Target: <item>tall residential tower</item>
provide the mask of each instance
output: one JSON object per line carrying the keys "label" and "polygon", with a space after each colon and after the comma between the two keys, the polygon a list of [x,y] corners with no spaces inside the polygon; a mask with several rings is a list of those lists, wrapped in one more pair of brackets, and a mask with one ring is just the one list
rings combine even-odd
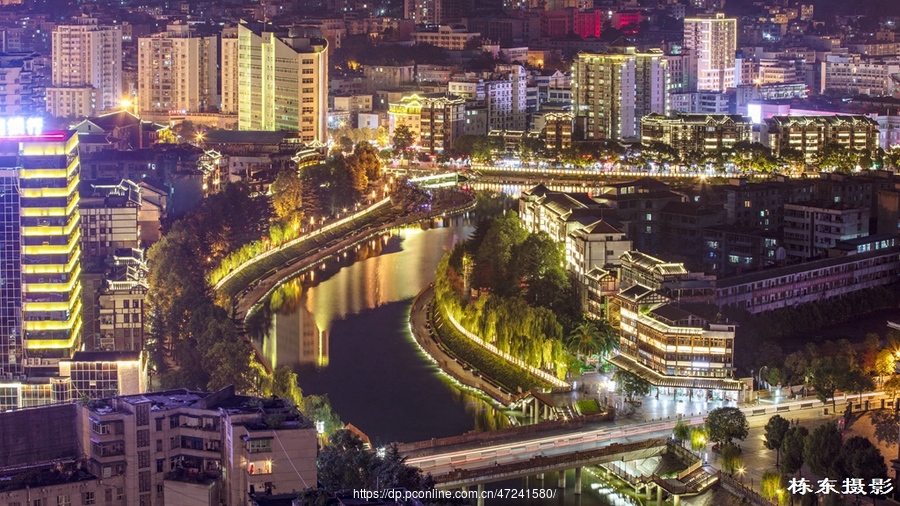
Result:
{"label": "tall residential tower", "polygon": [[736,87],[735,76],[735,60],[737,45],[737,20],[733,18],[727,18],[721,13],[700,15],[684,19],[684,48],[690,50],[692,55],[696,55],[698,76],[697,85],[697,91],[725,92],[727,89]]}
{"label": "tall residential tower", "polygon": [[[305,27],[278,28],[272,25],[250,25],[243,22],[238,27],[237,68],[242,69],[236,84],[240,130],[299,131],[302,142],[325,142],[327,138],[327,114],[328,72],[327,42],[318,28]],[[228,96],[234,88],[234,83],[226,83],[227,76],[223,74],[223,96]],[[223,57],[234,52],[223,46]]]}
{"label": "tall residential tower", "polygon": [[652,113],[666,114],[668,108],[667,61],[661,51],[655,49],[645,53],[636,52],[634,48],[625,48],[618,53],[579,53],[574,60],[572,84],[576,120],[586,140],[637,138],[640,132],[640,118]]}
{"label": "tall residential tower", "polygon": [[100,25],[96,19],[85,17],[57,26],[52,35],[52,61],[51,86],[46,88],[47,111],[52,117],[90,117],[119,106],[122,96],[122,33],[120,25]]}
{"label": "tall residential tower", "polygon": [[187,112],[202,112],[217,109],[219,102],[217,92],[217,36],[204,37],[195,35],[187,24],[170,24],[166,32],[140,38],[138,48],[138,63],[139,79],[138,102],[141,115],[160,116],[164,119],[173,111],[183,114]]}

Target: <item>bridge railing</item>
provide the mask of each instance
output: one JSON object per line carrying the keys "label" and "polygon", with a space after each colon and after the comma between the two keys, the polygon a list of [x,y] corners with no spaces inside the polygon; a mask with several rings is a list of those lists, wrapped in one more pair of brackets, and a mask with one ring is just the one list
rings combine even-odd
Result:
{"label": "bridge railing", "polygon": [[587,416],[572,420],[556,420],[540,422],[536,424],[508,428],[495,431],[484,432],[474,431],[461,435],[408,443],[398,443],[398,449],[403,455],[420,450],[470,443],[480,443],[485,444],[502,441],[503,439],[518,435],[523,435],[537,433],[542,431],[562,428],[571,429],[579,429],[591,424],[608,420],[606,413]]}
{"label": "bridge railing", "polygon": [[537,471],[568,466],[585,465],[591,461],[610,456],[664,447],[665,439],[652,439],[650,440],[631,443],[613,443],[598,449],[548,457],[541,455],[536,456],[526,461],[508,463],[470,469],[457,469],[448,473],[434,476],[435,483],[474,481],[486,477],[502,477],[508,475],[516,475],[525,472]]}

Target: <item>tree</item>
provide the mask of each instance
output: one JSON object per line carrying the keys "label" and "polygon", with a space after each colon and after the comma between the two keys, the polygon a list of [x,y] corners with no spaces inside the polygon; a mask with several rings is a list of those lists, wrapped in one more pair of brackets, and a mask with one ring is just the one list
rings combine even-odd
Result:
{"label": "tree", "polygon": [[809,431],[804,427],[792,427],[784,436],[781,448],[782,458],[779,467],[781,471],[784,475],[789,476],[799,472],[804,462],[804,456],[806,440]]}
{"label": "tree", "polygon": [[352,153],[354,146],[353,141],[351,137],[346,135],[338,138],[336,145],[342,153]]}
{"label": "tree", "polygon": [[706,427],[711,441],[720,444],[731,444],[734,439],[744,440],[749,434],[749,425],[745,415],[738,408],[730,407],[722,407],[711,410],[708,414],[706,420]]}
{"label": "tree", "polygon": [[276,217],[281,220],[286,220],[300,211],[303,203],[302,198],[302,181],[298,176],[294,170],[283,170],[278,173],[270,188],[272,195],[272,202]]}
{"label": "tree", "polygon": [[585,320],[572,330],[568,335],[565,343],[568,351],[574,355],[582,357],[588,357],[594,354],[598,354],[600,349],[600,341],[599,330],[595,324],[591,321]]}
{"label": "tree", "polygon": [[855,394],[861,394],[863,392],[874,390],[875,386],[871,377],[866,374],[861,370],[857,368],[853,368],[845,371],[839,376],[838,387],[842,390]]}
{"label": "tree", "polygon": [[703,450],[706,446],[709,439],[707,430],[702,427],[695,427],[691,429],[691,449],[694,451],[699,451]]}
{"label": "tree", "polygon": [[864,483],[871,483],[873,478],[887,478],[887,468],[882,455],[878,448],[866,437],[854,436],[845,441],[833,466],[834,477],[840,478],[861,478]]}
{"label": "tree", "polygon": [[365,449],[359,437],[347,430],[338,430],[329,439],[329,443],[319,453],[317,461],[319,483],[326,489],[331,491],[344,490],[351,488],[367,488],[372,490],[394,488],[405,488],[411,490],[431,490],[434,485],[430,477],[423,476],[420,470],[406,464],[395,445],[386,448],[383,456]]}
{"label": "tree", "polygon": [[515,261],[510,266],[510,275],[515,283],[524,288],[523,296],[530,305],[544,307],[560,313],[569,312],[569,317],[578,318],[569,310],[573,307],[570,295],[571,285],[565,269],[563,249],[545,233],[529,234],[524,241],[513,247],[511,254]]}
{"label": "tree", "polygon": [[333,410],[327,395],[308,395],[303,398],[303,406],[301,410],[305,416],[316,423],[321,422],[324,426],[324,434],[329,435],[334,433],[344,427],[337,413]]}
{"label": "tree", "polygon": [[650,382],[634,373],[620,368],[613,376],[614,380],[625,395],[627,400],[630,402],[637,396],[643,397],[649,394],[651,386]]}
{"label": "tree", "polygon": [[353,164],[357,166],[362,170],[369,181],[373,181],[381,177],[382,171],[382,165],[378,155],[377,149],[368,142],[363,141],[357,144],[353,152]]}
{"label": "tree", "polygon": [[791,428],[789,421],[777,414],[770,418],[765,427],[765,448],[772,450],[776,450],[776,465],[779,465],[781,450],[785,436]]}
{"label": "tree", "polygon": [[894,375],[884,382],[883,388],[886,394],[890,396],[893,401],[897,396],[900,391],[900,376]]}
{"label": "tree", "polygon": [[741,461],[740,455],[741,451],[735,444],[725,444],[721,450],[721,455],[723,466],[727,472],[733,474],[736,468],[740,467]]}
{"label": "tree", "polygon": [[784,488],[783,478],[777,471],[771,470],[767,470],[763,473],[760,486],[761,495],[766,498],[779,504],[784,504],[786,500],[787,495]]}
{"label": "tree", "polygon": [[850,359],[845,355],[833,356],[819,357],[812,360],[808,370],[808,375],[810,384],[815,390],[817,399],[826,404],[830,398],[832,402],[832,408],[836,410],[836,404],[834,398],[835,393],[842,378],[851,368]]}
{"label": "tree", "polygon": [[519,224],[517,217],[513,212],[493,219],[477,252],[473,278],[473,285],[484,288],[500,296],[518,295],[521,289],[520,283],[514,277],[513,253],[514,247],[524,242],[529,235]]}
{"label": "tree", "polygon": [[855,169],[860,160],[860,153],[848,148],[844,147],[837,143],[831,142],[818,151],[816,155],[816,163],[822,170],[842,172],[850,172]]}
{"label": "tree", "polygon": [[878,351],[876,357],[874,371],[878,376],[883,376],[892,375],[896,370],[896,356],[892,349],[883,349]]}
{"label": "tree", "polygon": [[683,419],[679,419],[674,428],[673,429],[673,437],[679,441],[683,447],[685,442],[689,440],[691,436],[691,428],[685,423]]}
{"label": "tree", "polygon": [[195,126],[191,121],[185,120],[173,126],[171,129],[174,135],[181,141],[186,142],[194,141],[197,137],[198,131]]}
{"label": "tree", "polygon": [[806,162],[805,156],[802,151],[791,148],[781,150],[778,158],[779,164],[788,168],[794,171],[800,171],[805,166]]}
{"label": "tree", "polygon": [[829,476],[833,464],[839,456],[842,445],[842,438],[841,433],[835,423],[827,423],[818,427],[811,433],[807,436],[804,447],[804,458],[810,470],[815,474],[821,477]]}
{"label": "tree", "polygon": [[282,365],[275,369],[273,373],[272,390],[272,395],[289,401],[295,406],[299,407],[303,406],[303,400],[302,391],[299,386],[297,375],[289,367]]}
{"label": "tree", "polygon": [[400,154],[405,154],[415,142],[415,136],[409,127],[405,125],[400,125],[395,128],[392,141],[393,149]]}

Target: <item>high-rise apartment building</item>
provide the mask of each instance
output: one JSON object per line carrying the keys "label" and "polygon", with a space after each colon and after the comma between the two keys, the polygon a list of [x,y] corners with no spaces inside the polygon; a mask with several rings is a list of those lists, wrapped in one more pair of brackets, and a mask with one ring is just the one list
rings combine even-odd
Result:
{"label": "high-rise apartment building", "polygon": [[138,103],[141,116],[163,116],[166,120],[169,113],[204,112],[217,108],[219,104],[217,93],[217,36],[204,37],[195,35],[188,25],[177,23],[169,25],[166,32],[140,38],[138,45]]}
{"label": "high-rise apartment building", "polygon": [[74,117],[93,116],[103,111],[118,108],[122,97],[122,34],[120,26],[100,25],[95,18],[79,18],[68,24],[61,24],[52,32],[52,61],[51,86],[46,89],[48,114],[58,117]]}
{"label": "high-rise apartment building", "polygon": [[576,118],[587,140],[634,138],[639,136],[640,118],[651,113],[666,114],[668,93],[666,79],[667,61],[661,51],[655,49],[645,53],[637,53],[634,48],[626,48],[618,53],[578,53],[573,64],[573,94]]}
{"label": "high-rise apartment building", "polygon": [[37,53],[27,53],[0,54],[0,83],[4,84],[0,88],[0,114],[7,115],[21,115],[26,116],[44,114],[44,85],[40,70],[36,71],[35,64],[39,57]]}
{"label": "high-rise apartment building", "polygon": [[0,273],[4,282],[0,288],[0,379],[24,374],[40,376],[53,375],[60,359],[69,358],[79,347],[81,330],[80,239],[78,204],[79,161],[77,153],[78,137],[72,132],[42,133],[39,119],[8,118],[0,122],[8,138],[0,138],[0,198],[3,203],[0,219],[3,240],[0,249]]}
{"label": "high-rise apartment building", "polygon": [[[263,25],[242,23],[238,27],[237,67],[243,70],[238,77],[237,87],[239,124],[239,130],[299,131],[302,142],[325,141],[327,136],[327,117],[328,67],[327,42],[316,28],[302,27],[278,28],[270,24]],[[226,93],[231,89],[223,84]]]}
{"label": "high-rise apartment building", "polygon": [[733,18],[727,18],[721,13],[695,16],[684,20],[684,48],[690,50],[697,59],[697,69],[698,73],[697,90],[706,91],[724,92],[728,89],[736,87],[735,76],[735,60],[737,45],[737,20]]}
{"label": "high-rise apartment building", "polygon": [[238,114],[238,31],[237,27],[233,26],[224,28],[220,34],[221,40],[221,92],[220,111],[224,114]]}

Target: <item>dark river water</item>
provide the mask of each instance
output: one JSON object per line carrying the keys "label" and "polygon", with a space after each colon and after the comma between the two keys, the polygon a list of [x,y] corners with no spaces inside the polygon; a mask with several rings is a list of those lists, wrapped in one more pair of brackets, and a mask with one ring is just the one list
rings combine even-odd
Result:
{"label": "dark river water", "polygon": [[304,394],[327,394],[335,410],[345,422],[352,423],[370,437],[374,443],[404,442],[458,435],[474,429],[485,430],[506,426],[506,416],[480,397],[457,389],[420,350],[409,333],[408,314],[412,299],[433,280],[438,261],[455,243],[468,237],[473,230],[472,222],[459,217],[402,229],[374,239],[331,262],[327,266],[286,282],[271,298],[269,305],[274,311],[268,335],[262,338],[261,350],[273,366],[287,365],[296,371]]}
{"label": "dark river water", "polygon": [[[474,223],[463,216],[404,229],[378,237],[319,268],[284,283],[271,297],[264,313],[271,315],[267,334],[257,338],[257,344],[273,367],[287,365],[297,372],[303,394],[327,394],[334,409],[345,423],[351,423],[369,436],[375,446],[391,442],[407,442],[457,435],[473,430],[489,430],[508,426],[507,416],[483,398],[456,387],[418,347],[409,332],[408,314],[413,298],[433,280],[438,263],[457,241],[467,238],[474,229]],[[489,500],[490,505],[559,505],[600,506],[630,504],[606,495],[606,485],[591,472],[585,471],[583,495],[573,495],[574,474],[569,470],[567,492],[550,499]],[[486,489],[511,488],[556,488],[556,474],[551,472],[543,481],[531,478],[486,485]]]}

